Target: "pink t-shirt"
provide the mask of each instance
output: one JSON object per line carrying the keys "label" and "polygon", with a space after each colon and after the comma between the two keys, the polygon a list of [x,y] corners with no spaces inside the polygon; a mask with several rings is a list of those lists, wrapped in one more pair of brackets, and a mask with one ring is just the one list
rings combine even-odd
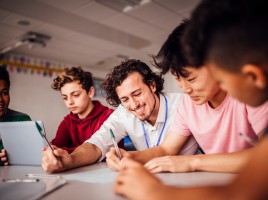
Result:
{"label": "pink t-shirt", "polygon": [[257,134],[261,131],[266,128],[268,120],[268,102],[256,108],[250,107],[245,104],[240,102],[229,95],[227,95],[221,105],[215,109],[212,108],[206,103],[202,105],[195,105],[188,95],[184,95],[182,98],[177,110],[173,127],[172,126],[171,131],[184,136],[188,136],[193,135],[205,153],[209,154],[212,153],[223,153],[239,151],[251,147],[238,133],[242,133],[253,139],[257,139]]}

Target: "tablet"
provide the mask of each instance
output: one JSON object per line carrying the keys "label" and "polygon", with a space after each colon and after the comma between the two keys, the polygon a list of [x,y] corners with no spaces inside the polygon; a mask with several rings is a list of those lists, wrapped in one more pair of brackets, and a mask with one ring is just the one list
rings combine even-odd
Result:
{"label": "tablet", "polygon": [[[14,165],[30,165],[41,166],[42,156],[42,148],[47,145],[41,134],[45,134],[44,126],[41,121],[25,121],[21,122],[0,122],[0,134],[2,139],[3,145],[7,152],[8,160],[9,164]],[[42,131],[39,131],[36,123],[41,127]]]}

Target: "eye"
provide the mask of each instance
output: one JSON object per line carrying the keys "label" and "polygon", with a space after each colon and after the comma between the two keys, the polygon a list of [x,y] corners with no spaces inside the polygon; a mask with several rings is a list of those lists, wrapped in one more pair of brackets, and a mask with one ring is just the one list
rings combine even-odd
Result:
{"label": "eye", "polygon": [[122,103],[125,103],[129,100],[126,98],[122,99],[121,100]]}
{"label": "eye", "polygon": [[5,93],[5,91],[1,93],[3,96],[8,96],[9,94],[10,93],[6,91]]}
{"label": "eye", "polygon": [[197,78],[195,77],[194,78],[190,78],[186,81],[192,82]]}
{"label": "eye", "polygon": [[67,100],[67,96],[66,95],[62,95],[62,98],[65,102]]}
{"label": "eye", "polygon": [[73,96],[75,97],[79,97],[80,95],[80,93],[74,93]]}
{"label": "eye", "polygon": [[140,96],[141,94],[141,92],[137,92],[137,93],[132,94],[135,96]]}

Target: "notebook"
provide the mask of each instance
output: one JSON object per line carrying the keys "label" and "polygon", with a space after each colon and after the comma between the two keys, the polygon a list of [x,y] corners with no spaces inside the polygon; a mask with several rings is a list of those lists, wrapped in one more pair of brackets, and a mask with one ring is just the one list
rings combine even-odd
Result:
{"label": "notebook", "polygon": [[[0,122],[0,133],[4,147],[7,152],[8,160],[9,164],[14,165],[28,165],[41,166],[42,156],[42,148],[47,145],[44,139],[41,134],[45,134],[44,124],[40,121],[25,121],[21,122]],[[40,132],[37,128],[42,129]],[[38,127],[36,123],[38,123]]]}

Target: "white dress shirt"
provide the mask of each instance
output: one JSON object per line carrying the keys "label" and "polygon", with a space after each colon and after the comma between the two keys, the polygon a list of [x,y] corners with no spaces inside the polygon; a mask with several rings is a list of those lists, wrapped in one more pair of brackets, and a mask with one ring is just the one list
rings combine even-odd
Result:
{"label": "white dress shirt", "polygon": [[[105,158],[105,155],[113,145],[110,133],[110,129],[112,130],[115,136],[117,142],[118,142],[125,137],[129,136],[137,150],[143,150],[147,148],[146,142],[142,126],[142,121],[138,119],[135,115],[131,113],[120,104],[118,107],[109,117],[103,124],[97,132],[95,132],[91,138],[85,141],[93,144],[100,148],[102,152],[102,156],[99,161]],[[164,94],[167,100],[168,110],[166,124],[160,142],[161,143],[166,136],[168,132],[172,126],[174,121],[175,113],[182,95],[181,93],[161,93],[160,96],[160,104],[158,116],[155,124],[153,126],[145,120],[144,125],[148,141],[150,147],[156,146],[160,133],[164,124],[166,111],[166,106]],[[194,138],[192,136],[184,146],[182,152],[181,150],[180,155],[191,155],[195,153],[198,146]]]}

